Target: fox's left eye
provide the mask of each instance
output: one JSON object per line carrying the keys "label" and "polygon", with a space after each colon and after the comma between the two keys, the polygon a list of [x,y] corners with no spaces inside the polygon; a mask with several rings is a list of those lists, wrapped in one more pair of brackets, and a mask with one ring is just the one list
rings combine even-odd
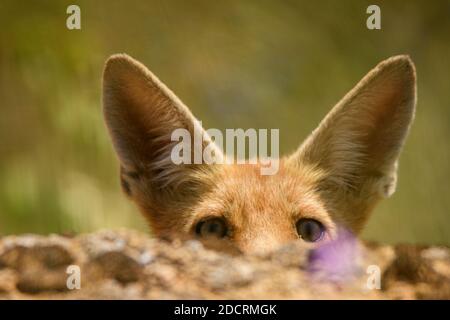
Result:
{"label": "fox's left eye", "polygon": [[222,238],[226,235],[228,230],[227,226],[225,222],[222,218],[212,218],[205,220],[201,221],[196,225],[195,230],[196,234],[202,237],[213,237]]}
{"label": "fox's left eye", "polygon": [[300,237],[305,241],[310,242],[315,242],[320,241],[323,237],[325,233],[325,228],[322,223],[316,220],[307,218],[304,218],[297,221],[296,226],[297,232]]}

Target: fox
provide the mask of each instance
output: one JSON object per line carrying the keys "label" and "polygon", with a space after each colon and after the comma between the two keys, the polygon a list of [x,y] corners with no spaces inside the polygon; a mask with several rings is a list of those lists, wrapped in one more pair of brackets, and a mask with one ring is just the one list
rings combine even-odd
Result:
{"label": "fox", "polygon": [[[175,142],[171,140],[171,132],[182,127],[193,135],[198,122],[190,110],[172,91],[141,63],[126,54],[114,54],[107,59],[103,73],[102,95],[104,119],[119,161],[120,184],[126,196],[133,201],[146,219],[153,234],[158,238],[181,233],[201,239],[214,239],[230,243],[244,253],[267,253],[285,244],[298,241],[313,246],[335,239],[341,229],[357,236],[361,233],[376,205],[381,199],[390,197],[396,188],[399,157],[414,118],[416,103],[416,73],[414,64],[408,55],[393,56],[381,62],[363,77],[331,110],[298,148],[290,154],[280,158],[278,172],[273,175],[260,175],[260,164],[173,164],[170,155]],[[200,128],[203,132],[203,147],[212,142],[204,129]],[[218,148],[214,152],[223,152]]]}

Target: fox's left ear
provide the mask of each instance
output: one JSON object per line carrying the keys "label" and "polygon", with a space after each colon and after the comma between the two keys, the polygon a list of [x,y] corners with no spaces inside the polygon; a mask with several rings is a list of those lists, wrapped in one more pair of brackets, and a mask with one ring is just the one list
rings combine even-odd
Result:
{"label": "fox's left ear", "polygon": [[320,191],[328,194],[322,198],[333,202],[328,204],[343,221],[350,222],[352,229],[357,230],[361,228],[376,200],[383,197],[388,197],[395,191],[397,163],[400,152],[414,116],[416,100],[416,79],[414,65],[408,56],[395,56],[382,62],[371,71],[334,107],[320,124],[288,161],[295,165],[311,165],[322,171],[324,177],[319,186]]}
{"label": "fox's left ear", "polygon": [[198,145],[189,141],[190,151],[181,151],[194,159],[194,154],[203,151],[206,145],[210,147],[216,156],[221,157],[221,150],[211,143],[211,139],[192,114],[187,106],[152,73],[142,64],[129,56],[122,54],[110,56],[106,63],[103,76],[103,110],[106,124],[120,162],[121,172],[121,183],[124,191],[149,212],[154,216],[170,205],[177,205],[181,202],[193,202],[192,198],[201,190],[205,189],[206,176],[212,176],[213,166],[202,164],[176,164],[172,157],[172,153],[180,138],[172,139],[174,133],[181,129],[188,134],[188,138],[198,135],[203,138],[203,144]]}

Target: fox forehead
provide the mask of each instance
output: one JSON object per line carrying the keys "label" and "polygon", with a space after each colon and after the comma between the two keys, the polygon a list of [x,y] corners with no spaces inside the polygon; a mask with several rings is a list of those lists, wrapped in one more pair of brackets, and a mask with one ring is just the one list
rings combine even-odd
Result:
{"label": "fox forehead", "polygon": [[214,176],[215,183],[210,192],[205,195],[194,208],[189,222],[186,227],[186,231],[199,220],[215,216],[225,218],[235,230],[242,231],[248,228],[256,232],[270,232],[270,229],[286,231],[287,228],[295,235],[295,223],[300,218],[313,218],[322,222],[331,231],[335,229],[331,218],[324,205],[315,191],[321,176],[320,170],[305,166],[301,169],[293,168],[284,160],[280,160],[280,171],[275,175],[269,175],[265,176],[260,174],[260,165],[229,165],[221,166]]}

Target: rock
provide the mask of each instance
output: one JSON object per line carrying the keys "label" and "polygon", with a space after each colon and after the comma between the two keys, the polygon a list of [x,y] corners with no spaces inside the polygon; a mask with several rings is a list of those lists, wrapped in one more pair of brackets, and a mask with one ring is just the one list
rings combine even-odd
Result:
{"label": "rock", "polygon": [[[7,236],[0,238],[0,298],[9,299],[263,299],[450,299],[450,250],[446,247],[433,247],[406,245],[389,246],[370,243],[363,244],[353,238],[347,239],[318,248],[306,248],[300,243],[292,243],[266,256],[244,256],[228,245],[204,243],[191,239],[186,241],[153,239],[144,234],[127,230],[112,231],[107,230],[70,238],[54,235],[46,237],[37,235]],[[80,267],[80,290],[67,285],[72,274],[70,266]],[[369,285],[376,283],[373,272],[380,271],[381,290]]]}

